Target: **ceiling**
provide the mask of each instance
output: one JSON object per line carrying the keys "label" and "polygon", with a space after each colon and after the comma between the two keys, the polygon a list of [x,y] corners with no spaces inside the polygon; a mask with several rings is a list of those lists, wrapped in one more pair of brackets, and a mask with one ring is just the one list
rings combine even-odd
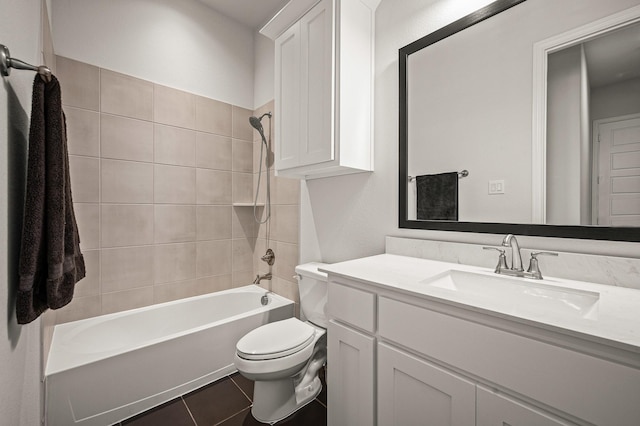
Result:
{"label": "ceiling", "polygon": [[590,84],[593,88],[640,77],[640,24],[636,23],[587,42],[584,45]]}
{"label": "ceiling", "polygon": [[253,29],[258,29],[271,19],[289,0],[198,0],[218,12],[233,19],[238,22]]}

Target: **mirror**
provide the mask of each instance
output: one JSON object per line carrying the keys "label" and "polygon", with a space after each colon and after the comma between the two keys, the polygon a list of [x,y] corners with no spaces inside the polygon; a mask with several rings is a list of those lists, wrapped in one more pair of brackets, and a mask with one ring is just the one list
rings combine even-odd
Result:
{"label": "mirror", "polygon": [[[596,59],[604,56],[597,51],[612,52],[611,45],[620,46],[622,33],[636,33],[640,16],[639,7],[627,9],[634,2],[619,0],[606,4],[574,0],[562,2],[562,6],[549,1],[499,0],[400,49],[400,94],[399,227],[405,228],[631,241],[640,241],[640,143],[640,133],[634,126],[640,123],[640,104],[621,107],[620,94],[629,94],[629,99],[640,99],[640,78],[612,65],[614,58]],[[625,134],[624,147],[603,153],[593,149],[596,124],[605,132]],[[640,67],[640,38],[633,35],[630,50],[622,54],[624,66],[636,72]],[[603,85],[600,70],[594,63],[606,63],[618,80]],[[618,170],[607,175],[608,183],[603,185],[602,164],[613,162]],[[612,189],[609,195],[598,193],[598,186]],[[608,216],[601,218],[604,207],[609,207]]]}

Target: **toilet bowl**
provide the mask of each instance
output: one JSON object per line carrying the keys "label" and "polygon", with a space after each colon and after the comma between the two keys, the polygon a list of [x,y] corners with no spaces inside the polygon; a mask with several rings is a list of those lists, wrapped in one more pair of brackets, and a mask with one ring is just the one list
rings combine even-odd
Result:
{"label": "toilet bowl", "polygon": [[314,263],[296,266],[300,290],[301,311],[307,321],[292,318],[267,324],[253,330],[240,339],[236,346],[235,365],[241,375],[255,382],[252,412],[253,417],[260,422],[272,424],[287,417],[313,400],[322,391],[322,385],[317,373],[326,363],[326,316],[324,312],[326,301],[326,275],[316,269],[324,264]]}

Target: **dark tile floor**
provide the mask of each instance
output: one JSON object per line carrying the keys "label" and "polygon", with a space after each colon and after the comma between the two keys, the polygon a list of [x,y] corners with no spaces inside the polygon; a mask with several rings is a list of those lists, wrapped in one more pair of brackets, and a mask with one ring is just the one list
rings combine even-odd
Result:
{"label": "dark tile floor", "polygon": [[[253,396],[253,382],[243,377],[238,372],[232,375],[168,402],[160,406],[122,422],[116,426],[257,426],[262,424],[254,419],[251,414],[251,407]],[[326,399],[326,383],[324,379],[324,370],[321,375],[323,390],[315,400],[292,415],[275,424],[285,426],[325,426],[327,422]]]}

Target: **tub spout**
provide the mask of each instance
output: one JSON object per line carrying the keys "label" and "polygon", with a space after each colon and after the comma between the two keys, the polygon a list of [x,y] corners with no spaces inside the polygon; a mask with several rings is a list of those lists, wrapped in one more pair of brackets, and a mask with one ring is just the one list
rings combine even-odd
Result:
{"label": "tub spout", "polygon": [[260,281],[264,279],[267,280],[271,280],[272,278],[272,274],[270,271],[269,273],[262,275],[257,275],[253,283],[254,284],[260,284]]}

